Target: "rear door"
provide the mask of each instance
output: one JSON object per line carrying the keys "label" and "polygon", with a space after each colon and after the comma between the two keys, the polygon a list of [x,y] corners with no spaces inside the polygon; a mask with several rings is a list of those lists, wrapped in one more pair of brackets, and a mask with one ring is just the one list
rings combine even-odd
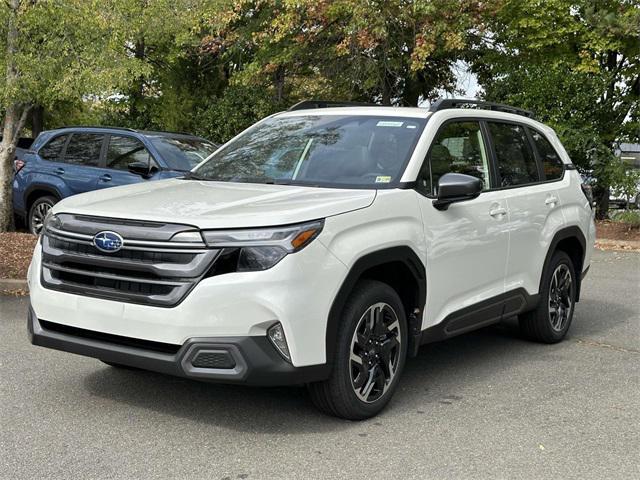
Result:
{"label": "rear door", "polygon": [[545,181],[545,174],[533,144],[528,128],[521,124],[506,121],[488,120],[487,124],[497,168],[498,189],[508,205],[508,223],[510,238],[505,279],[505,290],[510,291],[523,288],[530,294],[537,294],[543,264],[547,252],[545,246],[549,244],[552,235],[564,224],[556,181]]}
{"label": "rear door", "polygon": [[104,161],[98,180],[97,188],[106,188],[114,186],[126,185],[148,181],[149,177],[145,177],[139,174],[133,173],[128,170],[129,165],[133,163],[143,163],[149,165],[150,171],[156,171],[158,170],[154,159],[141,141],[133,136],[121,134],[112,134],[108,136],[105,152]]}
{"label": "rear door", "polygon": [[55,174],[62,178],[72,194],[76,194],[95,190],[100,172],[100,161],[105,135],[100,133],[88,133],[80,132],[78,133],[73,133],[66,146],[63,159],[64,165],[57,166],[55,170]]}

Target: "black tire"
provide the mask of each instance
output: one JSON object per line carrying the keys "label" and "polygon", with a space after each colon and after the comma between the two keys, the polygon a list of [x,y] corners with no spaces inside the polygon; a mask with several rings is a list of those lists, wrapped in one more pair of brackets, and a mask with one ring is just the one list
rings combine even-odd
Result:
{"label": "black tire", "polygon": [[[336,350],[332,360],[333,367],[331,375],[326,381],[309,384],[309,390],[313,403],[322,411],[330,415],[351,420],[362,420],[375,416],[386,406],[395,391],[405,363],[408,343],[408,332],[405,312],[400,298],[394,289],[382,282],[365,279],[357,284],[346,303],[338,330]],[[351,358],[352,348],[358,348],[360,361],[368,359],[375,363],[354,364]],[[372,329],[362,323],[373,308],[373,321],[376,326]],[[360,339],[369,338],[369,342],[378,345],[360,349]],[[383,367],[383,358],[390,358],[397,367],[393,371],[389,363]],[[361,374],[366,377],[364,385],[359,389],[355,386]],[[369,389],[364,400],[359,398],[370,384],[374,384],[374,389]],[[378,356],[372,354],[377,347],[380,357],[379,361],[373,358]],[[358,371],[357,378],[353,380],[354,369]],[[396,318],[399,324],[391,330]],[[356,336],[356,327],[361,333]]]}
{"label": "black tire", "polygon": [[[559,342],[564,339],[571,324],[575,308],[575,301],[577,289],[577,279],[573,263],[570,257],[563,251],[556,251],[543,275],[542,286],[540,293],[540,300],[537,308],[520,316],[519,323],[522,333],[531,340],[550,344]],[[571,281],[568,289],[564,288],[560,279],[553,280],[556,274],[563,278],[569,275]],[[566,293],[561,292],[567,289]]]}
{"label": "black tire", "polygon": [[58,201],[58,199],[52,196],[43,196],[36,199],[31,206],[28,213],[27,226],[29,232],[35,235],[40,235],[42,228],[42,223],[46,214]]}

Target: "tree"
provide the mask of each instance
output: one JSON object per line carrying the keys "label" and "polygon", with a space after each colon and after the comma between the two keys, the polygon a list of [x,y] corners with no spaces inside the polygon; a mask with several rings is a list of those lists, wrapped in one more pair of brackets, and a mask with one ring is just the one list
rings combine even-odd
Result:
{"label": "tree", "polygon": [[637,1],[617,0],[548,0],[542,4],[536,0],[503,0],[493,4],[494,11],[486,17],[486,29],[476,39],[473,66],[487,99],[509,103],[535,111],[540,120],[554,127],[563,141],[573,161],[582,169],[594,171],[599,217],[606,215],[608,208],[608,193],[615,162],[614,151],[620,141],[638,141],[640,136],[640,43],[638,39],[640,12]]}
{"label": "tree", "polygon": [[86,95],[107,96],[128,83],[128,79],[145,71],[144,66],[122,51],[123,29],[113,22],[114,14],[110,4],[95,0],[66,0],[62,2],[51,0],[9,0],[0,6],[1,32],[3,43],[0,49],[0,60],[6,73],[4,79],[0,80],[0,94],[4,108],[3,138],[0,147],[0,231],[5,231],[11,227],[13,219],[11,182],[13,177],[13,161],[18,138],[32,107],[36,105],[46,108],[68,100],[76,100]]}
{"label": "tree", "polygon": [[287,99],[289,103],[304,97],[321,96],[332,98],[372,101],[388,104],[417,105],[420,100],[433,97],[439,88],[453,89],[455,78],[450,66],[466,52],[468,34],[482,12],[482,2],[474,0],[314,0],[282,1],[236,0],[227,12],[211,21],[211,34],[206,40],[225,56],[232,72],[231,81],[268,89],[277,103]]}

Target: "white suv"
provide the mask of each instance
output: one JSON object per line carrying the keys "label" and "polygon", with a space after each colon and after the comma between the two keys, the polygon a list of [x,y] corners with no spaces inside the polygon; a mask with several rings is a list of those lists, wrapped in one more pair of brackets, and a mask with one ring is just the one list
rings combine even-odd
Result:
{"label": "white suv", "polygon": [[406,358],[416,355],[418,347],[519,315],[523,332],[532,339],[548,343],[559,342],[567,333],[591,257],[595,236],[592,208],[579,176],[554,132],[523,111],[497,104],[442,99],[429,110],[307,102],[264,119],[225,144],[184,178],[101,190],[64,199],[53,208],[34,254],[29,276],[31,303],[28,325],[33,344],[94,357],[114,366],[136,367],[200,380],[260,385],[307,384],[314,403],[327,413],[350,419],[363,419],[377,414],[395,392]]}

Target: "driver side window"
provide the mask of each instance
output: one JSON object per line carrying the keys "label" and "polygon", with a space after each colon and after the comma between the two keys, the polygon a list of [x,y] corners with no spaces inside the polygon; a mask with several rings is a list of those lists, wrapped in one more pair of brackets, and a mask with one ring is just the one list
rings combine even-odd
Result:
{"label": "driver side window", "polygon": [[483,180],[483,190],[490,189],[489,163],[486,148],[483,140],[479,122],[475,121],[455,121],[447,124],[439,131],[431,146],[419,177],[420,186],[428,194],[436,196],[439,178],[448,173],[460,173],[473,176]]}

